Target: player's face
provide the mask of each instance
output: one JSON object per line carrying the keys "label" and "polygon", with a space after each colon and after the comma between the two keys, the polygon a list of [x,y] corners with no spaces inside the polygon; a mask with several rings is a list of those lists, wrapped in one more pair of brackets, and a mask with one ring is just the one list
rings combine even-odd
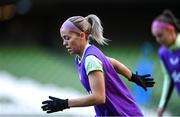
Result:
{"label": "player's face", "polygon": [[65,29],[61,30],[61,36],[63,40],[63,46],[65,46],[69,53],[72,54],[80,54],[82,50],[82,44],[81,43],[82,39],[80,38],[80,34],[79,33],[71,32],[68,30]]}
{"label": "player's face", "polygon": [[171,30],[165,29],[152,29],[152,33],[155,37],[157,42],[160,44],[165,45],[167,47],[171,46],[175,41],[176,36],[175,38],[175,32]]}

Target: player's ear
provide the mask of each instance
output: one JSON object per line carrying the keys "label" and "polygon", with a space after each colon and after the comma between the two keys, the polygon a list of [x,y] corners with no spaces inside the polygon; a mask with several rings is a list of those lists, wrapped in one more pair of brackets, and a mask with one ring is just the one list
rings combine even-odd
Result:
{"label": "player's ear", "polygon": [[84,32],[80,32],[80,36],[81,38],[85,38],[86,34]]}

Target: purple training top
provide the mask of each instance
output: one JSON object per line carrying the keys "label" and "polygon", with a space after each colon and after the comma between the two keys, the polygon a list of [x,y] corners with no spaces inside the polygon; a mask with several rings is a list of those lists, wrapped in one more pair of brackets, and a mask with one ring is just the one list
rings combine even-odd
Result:
{"label": "purple training top", "polygon": [[107,58],[98,48],[93,45],[90,45],[86,50],[83,58],[82,59],[81,63],[78,63],[78,57],[75,58],[75,62],[77,67],[81,83],[87,91],[89,93],[91,93],[88,77],[86,74],[85,67],[85,58],[90,55],[94,55],[95,56],[103,63],[103,67],[105,78],[105,82],[106,100],[105,104],[97,105],[94,106],[96,114],[96,116],[144,116],[135,102],[126,85],[123,83],[115,70],[108,59]]}
{"label": "purple training top", "polygon": [[168,50],[166,47],[162,46],[159,49],[158,53],[164,64],[169,74],[169,75],[173,80],[179,95],[180,95],[180,49],[173,51]]}

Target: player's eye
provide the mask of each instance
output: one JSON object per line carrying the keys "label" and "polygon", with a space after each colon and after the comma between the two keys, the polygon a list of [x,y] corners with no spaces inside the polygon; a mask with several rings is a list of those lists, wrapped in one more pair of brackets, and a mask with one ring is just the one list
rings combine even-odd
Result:
{"label": "player's eye", "polygon": [[162,38],[163,36],[163,34],[161,33],[157,35],[158,38]]}
{"label": "player's eye", "polygon": [[71,38],[68,36],[63,36],[64,41],[65,40],[69,40]]}

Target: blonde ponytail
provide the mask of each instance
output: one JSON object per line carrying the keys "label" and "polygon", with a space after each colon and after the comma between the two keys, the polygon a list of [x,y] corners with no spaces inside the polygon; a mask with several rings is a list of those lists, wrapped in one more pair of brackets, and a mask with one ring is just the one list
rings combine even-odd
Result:
{"label": "blonde ponytail", "polygon": [[92,39],[96,41],[101,45],[108,45],[107,41],[109,41],[109,39],[104,38],[103,35],[103,27],[102,27],[100,19],[95,15],[93,14],[88,15],[87,17],[77,16],[70,17],[68,20],[70,21],[78,28],[82,31],[86,33],[88,35],[88,39],[90,40]]}
{"label": "blonde ponytail", "polygon": [[85,18],[91,25],[91,29],[89,33],[90,38],[97,41],[97,43],[101,44],[102,45],[108,45],[107,41],[109,41],[109,39],[104,38],[103,35],[103,27],[102,27],[100,19],[95,15],[93,14],[91,14],[86,17]]}

